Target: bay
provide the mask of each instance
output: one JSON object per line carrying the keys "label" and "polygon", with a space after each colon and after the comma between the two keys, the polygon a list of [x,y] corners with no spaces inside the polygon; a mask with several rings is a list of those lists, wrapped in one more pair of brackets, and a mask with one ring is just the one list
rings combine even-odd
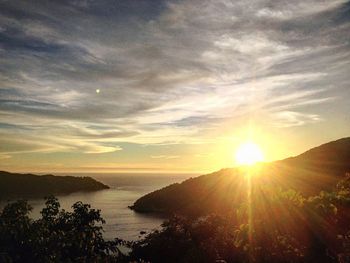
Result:
{"label": "bay", "polygon": [[[71,207],[75,202],[79,201],[90,204],[92,208],[100,209],[102,217],[107,221],[104,226],[104,239],[111,240],[116,237],[131,241],[141,238],[140,232],[144,231],[148,233],[153,230],[160,228],[161,223],[167,218],[157,215],[136,213],[127,207],[133,204],[138,198],[153,191],[174,183],[180,182],[196,175],[192,174],[122,174],[118,173],[114,174],[84,174],[82,173],[68,174],[63,175],[82,176],[89,176],[110,186],[110,189],[93,192],[78,192],[67,195],[58,195],[57,197],[63,209],[71,212]],[[28,199],[29,203],[34,208],[30,216],[35,219],[40,217],[40,212],[44,205],[44,199]],[[3,202],[0,207],[4,206]]]}

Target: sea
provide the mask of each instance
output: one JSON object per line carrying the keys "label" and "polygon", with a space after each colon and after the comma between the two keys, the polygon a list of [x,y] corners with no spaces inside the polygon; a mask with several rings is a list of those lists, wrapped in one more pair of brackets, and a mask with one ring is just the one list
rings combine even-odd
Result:
{"label": "sea", "polygon": [[[112,240],[117,237],[125,240],[132,241],[140,239],[145,233],[149,233],[153,230],[160,228],[162,223],[167,218],[159,215],[137,213],[127,207],[132,205],[137,199],[146,194],[171,184],[181,182],[191,177],[199,176],[195,174],[139,174],[91,174],[93,173],[85,174],[80,173],[78,174],[65,174],[63,175],[82,176],[89,176],[109,186],[111,188],[94,192],[78,192],[67,195],[57,195],[62,208],[68,211],[72,211],[71,207],[75,202],[79,201],[90,204],[92,208],[101,210],[101,214],[106,222],[103,226],[104,230],[104,238],[107,240]],[[44,207],[44,199],[28,199],[28,203],[34,208],[30,216],[34,219],[40,218],[40,210]],[[1,203],[0,208],[4,206],[4,203]]]}

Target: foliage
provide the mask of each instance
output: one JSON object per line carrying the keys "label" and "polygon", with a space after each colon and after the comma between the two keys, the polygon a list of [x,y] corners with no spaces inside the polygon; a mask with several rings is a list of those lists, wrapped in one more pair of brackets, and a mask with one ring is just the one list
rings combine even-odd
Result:
{"label": "foliage", "polygon": [[77,202],[72,206],[73,212],[68,212],[60,209],[60,205],[57,199],[53,197],[49,197],[46,201],[46,205],[41,212],[42,217],[37,220],[30,219],[28,215],[32,208],[28,204],[26,201],[18,201],[7,205],[0,214],[0,261],[9,262],[115,262],[120,253],[117,246],[119,244],[118,240],[114,241],[105,241],[102,236],[102,225],[104,221],[101,217],[99,210],[91,209],[90,205]]}
{"label": "foliage", "polygon": [[[0,262],[159,262],[200,263],[220,262],[350,262],[350,176],[346,176],[332,191],[324,191],[315,196],[307,197],[293,190],[287,190],[267,185],[256,186],[237,207],[222,213],[195,217],[173,216],[164,222],[161,229],[153,231],[140,240],[133,242],[128,242],[117,239],[113,241],[105,241],[102,236],[104,223],[99,210],[91,209],[90,205],[77,202],[72,207],[72,212],[61,210],[58,200],[53,197],[47,198],[46,205],[42,210],[40,219],[34,220],[29,217],[31,208],[26,201],[18,201],[7,205],[0,214]],[[123,255],[118,248],[122,245],[130,248],[129,255]]]}
{"label": "foliage", "polygon": [[141,240],[130,244],[132,251],[129,257],[130,260],[143,260],[151,262],[301,262],[336,262],[341,259],[345,262],[349,262],[350,256],[350,199],[350,177],[339,182],[334,190],[329,192],[322,192],[317,196],[306,198],[296,191],[264,186],[259,186],[259,195],[257,191],[233,213],[211,215],[197,218],[193,217],[173,217],[163,224],[162,229],[151,233]]}
{"label": "foliage", "polygon": [[224,255],[232,262],[238,259],[239,252],[235,245],[234,232],[235,230],[229,219],[214,215],[194,221],[181,217],[174,216],[163,224],[163,229],[160,231],[154,231],[142,240],[131,244],[132,251],[130,257],[135,260],[140,259],[152,262],[213,262]]}

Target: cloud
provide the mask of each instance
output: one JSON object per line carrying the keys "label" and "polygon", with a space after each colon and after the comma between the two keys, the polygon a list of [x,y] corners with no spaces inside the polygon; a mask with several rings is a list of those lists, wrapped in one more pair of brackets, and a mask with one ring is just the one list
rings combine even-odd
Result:
{"label": "cloud", "polygon": [[307,123],[311,124],[314,123],[318,122],[322,120],[321,117],[315,114],[309,114],[290,111],[283,111],[275,114],[275,121],[274,125],[281,128],[287,128],[295,126],[301,126]]}
{"label": "cloud", "polygon": [[82,144],[74,145],[74,148],[80,151],[85,153],[92,154],[106,153],[118,151],[122,150],[122,148],[118,146],[105,146],[97,145],[89,143],[84,143]]}
{"label": "cloud", "polygon": [[[41,1],[4,1],[0,3],[1,40],[0,116],[3,123],[0,130],[13,135],[1,152],[74,151],[85,153],[103,153],[121,150],[118,144],[122,142],[132,142],[141,144],[192,143],[207,140],[206,133],[209,130],[218,135],[225,132],[222,128],[226,123],[234,123],[239,127],[256,112],[257,118],[264,117],[269,124],[279,127],[301,126],[327,120],[324,105],[336,106],[342,105],[342,111],[349,109],[349,62],[350,51],[348,43],[349,19],[345,11],[349,9],[349,3],[344,1],[269,1],[265,0],[231,1],[188,0],[182,1],[122,1],[63,1],[53,2],[48,5]],[[54,134],[60,134],[60,138],[55,138]]]}
{"label": "cloud", "polygon": [[12,156],[11,155],[3,154],[1,152],[0,157],[0,159],[4,159],[2,160],[6,159],[10,159]]}
{"label": "cloud", "polygon": [[180,158],[180,156],[174,155],[151,155],[153,156],[149,156],[153,159],[176,159]]}

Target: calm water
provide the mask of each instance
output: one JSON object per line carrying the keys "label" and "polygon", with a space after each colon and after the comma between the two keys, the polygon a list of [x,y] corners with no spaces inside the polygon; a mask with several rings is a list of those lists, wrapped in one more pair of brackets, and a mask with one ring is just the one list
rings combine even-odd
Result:
{"label": "calm water", "polygon": [[[148,232],[154,229],[159,228],[164,219],[153,215],[136,213],[128,208],[137,199],[145,194],[176,182],[180,182],[196,175],[163,175],[159,174],[155,175],[143,174],[107,174],[102,175],[96,174],[71,174],[75,176],[90,176],[110,186],[111,189],[88,193],[83,193],[79,192],[63,196],[58,196],[62,208],[69,210],[73,203],[79,201],[91,204],[92,208],[101,209],[102,217],[106,220],[104,237],[107,239],[112,239],[116,237],[122,238],[128,240],[134,240],[138,239],[140,235],[140,231],[144,231]],[[29,202],[34,208],[31,217],[36,218],[40,216],[40,211],[44,204],[44,200],[36,199],[30,199]]]}

